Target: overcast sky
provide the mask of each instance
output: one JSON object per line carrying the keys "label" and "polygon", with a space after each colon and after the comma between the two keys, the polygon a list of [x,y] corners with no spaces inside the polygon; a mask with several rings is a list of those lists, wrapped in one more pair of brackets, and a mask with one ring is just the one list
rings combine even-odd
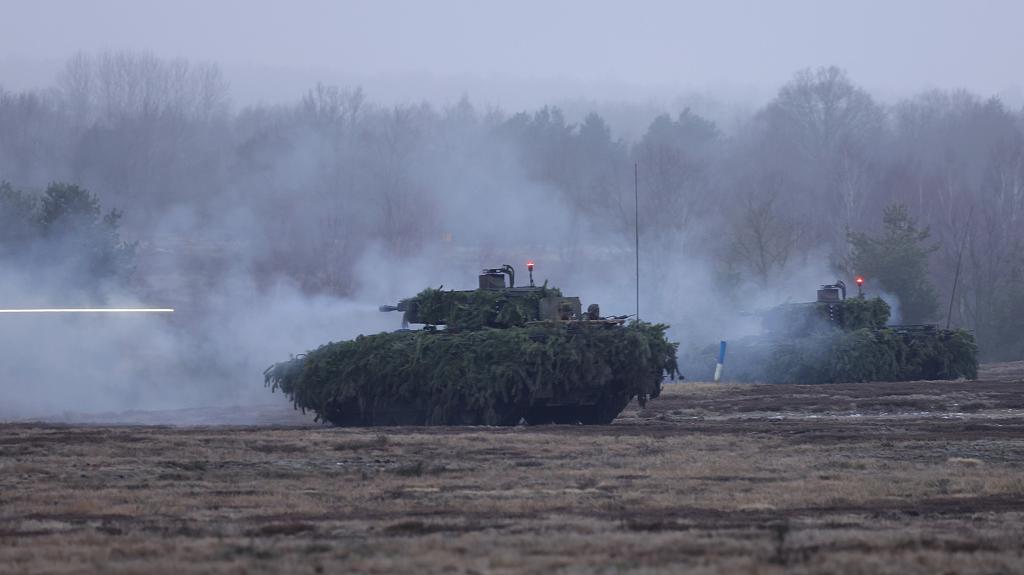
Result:
{"label": "overcast sky", "polygon": [[1017,0],[864,0],[836,2],[804,0],[740,1],[523,1],[493,2],[462,0],[346,2],[342,1],[172,0],[1,0],[4,25],[0,38],[0,84],[14,90],[48,83],[64,58],[77,50],[134,49],[221,63],[233,83],[236,100],[271,100],[294,97],[316,80],[365,86],[371,96],[388,99],[453,98],[467,92],[473,100],[513,106],[530,94],[540,100],[555,98],[632,99],[698,90],[768,95],[800,68],[832,64],[846,68],[855,81],[886,99],[928,88],[965,87],[984,94],[1019,96],[1024,80],[1024,2]]}

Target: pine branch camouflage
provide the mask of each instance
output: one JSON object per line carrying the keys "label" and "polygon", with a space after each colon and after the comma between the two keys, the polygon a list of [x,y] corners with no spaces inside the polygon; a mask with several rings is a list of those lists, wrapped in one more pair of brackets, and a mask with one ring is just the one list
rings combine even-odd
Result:
{"label": "pine branch camouflage", "polygon": [[598,322],[543,322],[521,327],[454,332],[421,330],[359,336],[355,340],[329,343],[305,355],[271,366],[265,373],[265,384],[290,396],[296,408],[315,411],[318,419],[341,425],[513,425],[524,419],[529,423],[609,423],[634,398],[657,397],[664,373],[676,374],[676,344],[668,342],[665,335],[666,325],[633,322],[627,326],[611,326]]}

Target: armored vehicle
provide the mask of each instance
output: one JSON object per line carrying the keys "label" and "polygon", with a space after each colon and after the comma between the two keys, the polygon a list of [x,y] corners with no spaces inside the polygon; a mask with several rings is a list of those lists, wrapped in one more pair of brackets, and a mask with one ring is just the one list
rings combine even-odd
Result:
{"label": "armored vehicle", "polygon": [[[844,281],[821,286],[814,302],[787,304],[774,308],[762,315],[764,334],[730,342],[725,371],[728,380],[776,383],[829,383],[838,382],[973,379],[977,376],[977,350],[972,333],[965,330],[942,329],[933,325],[888,325],[891,307],[880,298],[866,298],[861,294],[848,298]],[[714,369],[713,350],[709,348],[690,358],[694,365],[692,369],[709,373]],[[857,277],[858,288],[863,280]]]}
{"label": "armored vehicle", "polygon": [[608,424],[635,398],[641,403],[659,395],[664,374],[676,375],[676,344],[666,340],[666,325],[627,320],[628,316],[602,317],[596,303],[583,312],[579,298],[563,296],[559,289],[533,283],[533,263],[529,263],[530,285],[515,286],[515,271],[510,265],[482,270],[477,289],[460,291],[429,289],[380,310],[401,312],[403,329],[329,344],[267,368],[264,383],[288,395],[297,409],[314,411],[318,419],[342,426],[409,425],[512,425],[524,423]]}

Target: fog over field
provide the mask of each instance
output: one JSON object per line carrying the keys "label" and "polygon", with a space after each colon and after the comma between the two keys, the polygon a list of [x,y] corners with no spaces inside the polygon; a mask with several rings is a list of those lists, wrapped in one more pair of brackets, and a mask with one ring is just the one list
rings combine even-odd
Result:
{"label": "fog over field", "polygon": [[1024,359],[1024,79],[1019,61],[1024,6],[1017,2],[586,2],[302,2],[37,1],[5,4],[0,65],[0,307],[137,306],[175,307],[173,316],[0,316],[0,420],[86,412],[265,403],[279,399],[262,386],[264,367],[327,342],[397,328],[401,319],[375,310],[428,287],[472,288],[480,268],[514,264],[523,283],[527,258],[537,262],[537,277],[612,314],[634,313],[634,165],[638,172],[642,320],[670,323],[672,339],[693,347],[758,332],[757,312],[780,303],[811,300],[818,285],[852,277],[850,233],[883,234],[886,208],[900,205],[927,252],[927,267],[886,285],[869,276],[866,290],[891,302],[904,323],[940,323],[974,330],[983,360]]}

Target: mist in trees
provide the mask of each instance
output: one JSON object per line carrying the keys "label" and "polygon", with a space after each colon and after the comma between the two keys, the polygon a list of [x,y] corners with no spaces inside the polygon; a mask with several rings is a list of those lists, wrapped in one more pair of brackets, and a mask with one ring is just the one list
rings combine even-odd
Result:
{"label": "mist in trees", "polygon": [[[477,108],[470,97],[443,107],[420,102],[383,107],[358,88],[315,85],[293,104],[235,108],[218,66],[119,52],[72,57],[50,90],[12,93],[0,88],[0,182],[0,255],[6,265],[24,265],[25,241],[54,226],[45,223],[59,198],[76,194],[51,182],[72,182],[83,192],[75,209],[91,218],[91,227],[139,242],[131,286],[146,293],[175,297],[173,285],[211,285],[240,271],[265,287],[286,280],[308,294],[347,297],[367,286],[353,268],[369,253],[385,261],[430,253],[476,262],[543,249],[552,266],[578,272],[630,255],[633,229],[633,164],[639,164],[641,239],[659,268],[686,275],[703,268],[724,300],[740,310],[746,294],[770,288],[824,260],[826,274],[854,270],[868,276],[868,287],[898,295],[905,321],[944,321],[958,259],[962,271],[952,308],[952,324],[974,329],[984,358],[1024,358],[1024,113],[967,92],[928,92],[891,104],[880,102],[835,67],[798,71],[769,102],[734,125],[720,126],[688,109],[652,117],[646,131],[630,141],[620,138],[606,119],[593,112],[575,123],[554,105],[526,111]],[[179,281],[156,280],[169,253],[173,256]]]}
{"label": "mist in trees", "polygon": [[123,241],[119,233],[119,224],[122,214],[114,208],[104,213],[96,195],[76,185],[61,183],[50,184],[39,196],[14,189],[9,183],[0,184],[0,259],[11,266],[30,269],[38,276],[54,281],[74,283],[76,289],[83,293],[99,294],[105,284],[123,285],[129,282],[133,271],[135,243]]}

